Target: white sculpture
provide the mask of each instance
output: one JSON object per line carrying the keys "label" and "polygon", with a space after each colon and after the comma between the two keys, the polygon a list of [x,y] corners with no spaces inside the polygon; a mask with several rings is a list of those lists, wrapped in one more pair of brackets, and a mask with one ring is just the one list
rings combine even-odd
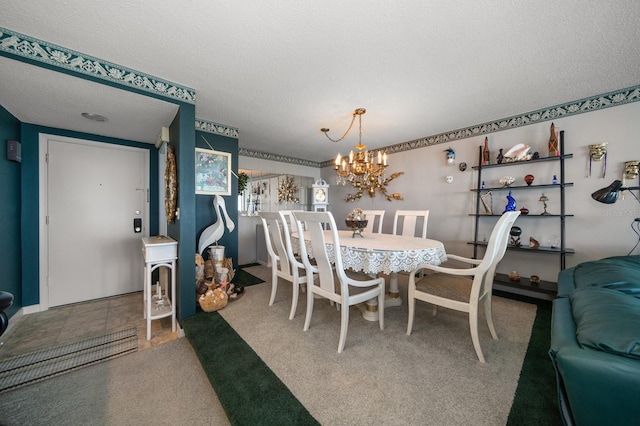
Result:
{"label": "white sculpture", "polygon": [[228,214],[226,208],[225,200],[221,196],[216,195],[213,200],[213,205],[218,216],[216,221],[211,225],[203,230],[200,236],[198,244],[198,250],[200,254],[203,254],[207,247],[217,243],[224,233],[224,225],[222,219],[223,215],[226,223],[227,230],[232,233],[235,228],[235,224]]}

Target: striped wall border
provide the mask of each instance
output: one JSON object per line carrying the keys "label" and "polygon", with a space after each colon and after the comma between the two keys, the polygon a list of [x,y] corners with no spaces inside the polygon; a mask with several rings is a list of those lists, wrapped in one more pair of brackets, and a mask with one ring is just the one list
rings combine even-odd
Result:
{"label": "striped wall border", "polygon": [[195,90],[112,63],[25,35],[0,27],[0,54],[23,61],[27,60],[44,64],[52,68],[96,78],[113,84],[144,91],[170,99],[195,105]]}

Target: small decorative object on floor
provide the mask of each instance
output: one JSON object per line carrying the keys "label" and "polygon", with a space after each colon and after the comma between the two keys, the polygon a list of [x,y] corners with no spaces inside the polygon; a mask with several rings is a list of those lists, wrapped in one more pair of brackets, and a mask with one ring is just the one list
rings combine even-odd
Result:
{"label": "small decorative object on floor", "polygon": [[532,174],[527,174],[524,178],[524,180],[527,185],[527,186],[531,186],[535,178]]}
{"label": "small decorative object on floor", "polygon": [[203,311],[208,312],[212,312],[224,308],[227,304],[228,300],[228,296],[225,290],[221,288],[217,288],[209,290],[198,298],[198,301]]}
{"label": "small decorative object on floor", "polygon": [[356,208],[351,212],[347,215],[347,219],[345,221],[347,227],[353,231],[352,238],[358,235],[364,238],[362,232],[366,227],[368,223],[368,220],[366,220],[366,217],[361,208]]}
{"label": "small decorative object on floor", "polygon": [[509,273],[509,277],[511,281],[515,282],[519,282],[521,277],[520,278],[520,274],[516,271],[513,271]]}
{"label": "small decorative object on floor", "polygon": [[551,123],[550,130],[550,135],[548,144],[549,156],[551,157],[555,156],[559,156],[558,139],[558,137],[555,128],[554,123]]}
{"label": "small decorative object on floor", "polygon": [[521,247],[520,236],[522,234],[522,230],[521,228],[517,226],[513,226],[510,231],[510,234],[512,237],[509,244],[515,247]]}
{"label": "small decorative object on floor", "polygon": [[507,204],[504,211],[501,213],[503,214],[510,211],[515,211],[516,209],[516,201],[512,196],[512,194],[510,190],[509,192],[506,198],[507,198]]}
{"label": "small decorative object on floor", "polygon": [[535,249],[539,248],[540,244],[537,240],[532,237],[530,237],[529,240],[530,243],[529,248],[534,249]]}

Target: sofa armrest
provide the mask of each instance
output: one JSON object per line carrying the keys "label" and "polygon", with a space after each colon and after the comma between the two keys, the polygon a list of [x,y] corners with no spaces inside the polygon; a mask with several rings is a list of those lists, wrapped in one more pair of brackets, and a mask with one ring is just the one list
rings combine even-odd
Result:
{"label": "sofa armrest", "polygon": [[561,347],[554,355],[557,371],[562,380],[562,385],[566,393],[567,401],[576,425],[601,425],[605,424],[626,425],[637,425],[640,418],[640,365],[638,360],[590,349],[584,349],[574,346],[572,347]]}

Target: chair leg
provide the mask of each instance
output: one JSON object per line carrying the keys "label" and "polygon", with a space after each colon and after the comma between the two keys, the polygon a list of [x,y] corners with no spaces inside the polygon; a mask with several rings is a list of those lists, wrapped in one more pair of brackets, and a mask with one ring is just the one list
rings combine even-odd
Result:
{"label": "chair leg", "polygon": [[485,363],[485,359],[483,355],[479,340],[478,329],[478,325],[477,310],[474,312],[469,312],[469,318],[470,328],[473,345],[477,355],[480,362],[484,364]]}
{"label": "chair leg", "polygon": [[347,330],[349,319],[349,306],[343,302],[341,312],[341,323],[340,338],[338,348],[338,353],[342,353],[345,343],[347,335]]}
{"label": "chair leg", "polygon": [[414,296],[415,289],[410,285],[408,292],[408,302],[407,300],[408,308],[408,316],[407,335],[411,335],[414,318],[415,308],[416,302]]}
{"label": "chair leg", "polygon": [[299,287],[300,285],[297,279],[292,284],[293,288],[292,295],[292,300],[291,309],[289,317],[289,320],[292,320],[294,317],[296,312],[298,299],[299,295]]}
{"label": "chair leg", "polygon": [[305,331],[307,331],[309,327],[311,319],[313,309],[314,297],[314,293],[311,289],[311,285],[308,289],[307,294],[307,307],[305,321],[303,329]]}
{"label": "chair leg", "polygon": [[270,297],[269,306],[272,306],[275,300],[275,298],[277,290],[277,283],[278,277],[276,273],[275,266],[274,264],[272,267],[272,288]]}
{"label": "chair leg", "polygon": [[489,293],[485,298],[484,302],[485,310],[485,315],[488,327],[490,331],[491,335],[494,340],[498,340],[498,338],[494,325],[492,317],[492,305],[491,296]]}
{"label": "chair leg", "polygon": [[378,297],[378,304],[379,322],[380,330],[384,330],[384,316],[385,294],[385,290],[384,283],[381,287],[380,294]]}

